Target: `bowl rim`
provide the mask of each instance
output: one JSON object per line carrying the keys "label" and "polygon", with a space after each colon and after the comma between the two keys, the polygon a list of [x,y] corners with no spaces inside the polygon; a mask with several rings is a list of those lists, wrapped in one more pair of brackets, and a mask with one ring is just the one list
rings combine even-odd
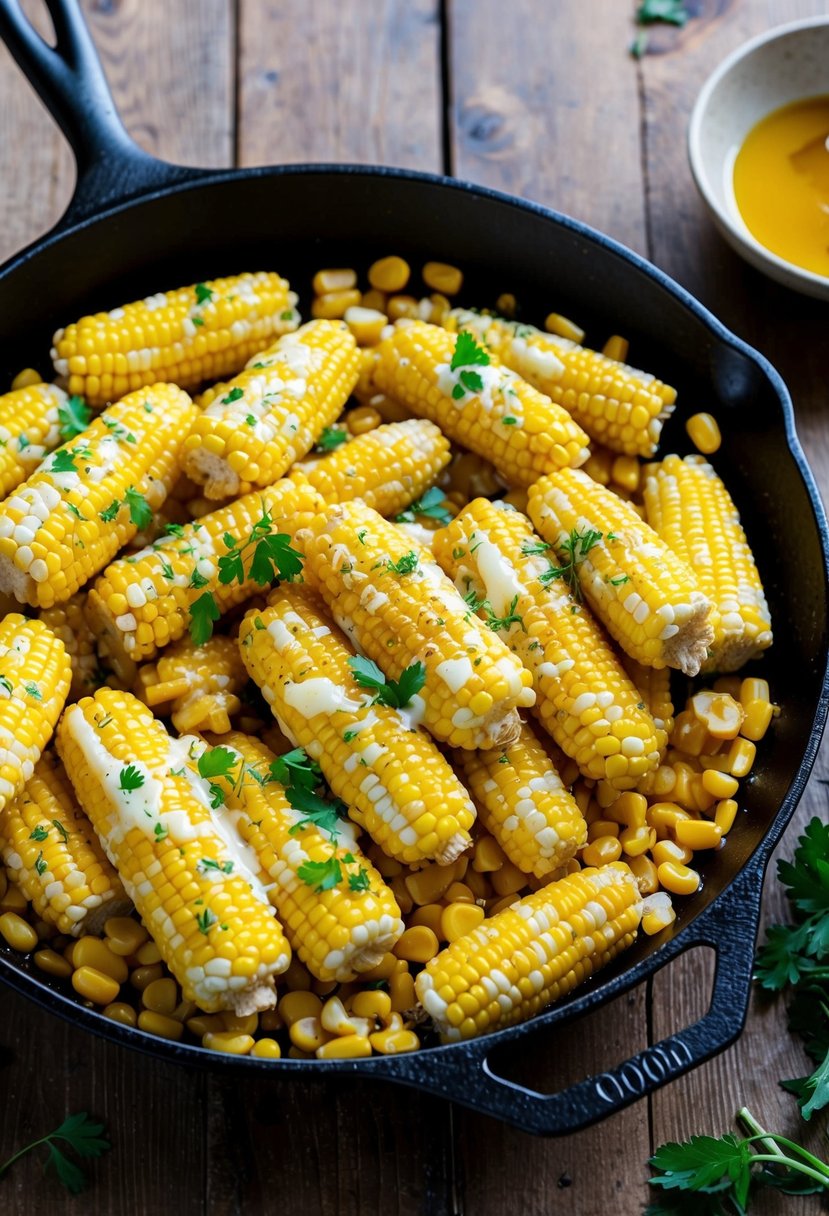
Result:
{"label": "bowl rim", "polygon": [[728,211],[716,196],[703,166],[702,135],[711,96],[721,82],[742,60],[751,56],[761,47],[807,29],[829,27],[829,15],[804,18],[773,27],[742,43],[723,59],[705,80],[694,103],[687,129],[687,151],[693,178],[700,194],[708,207],[736,242],[776,269],[812,288],[817,288],[824,296],[829,294],[829,275],[818,274],[783,258],[757,240],[746,226],[738,226]]}

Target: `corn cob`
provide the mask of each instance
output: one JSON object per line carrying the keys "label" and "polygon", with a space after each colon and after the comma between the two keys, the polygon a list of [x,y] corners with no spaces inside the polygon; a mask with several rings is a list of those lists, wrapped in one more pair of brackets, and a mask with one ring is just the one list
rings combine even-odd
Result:
{"label": "corn cob", "polygon": [[[255,854],[273,883],[269,893],[294,950],[314,977],[323,982],[346,982],[377,965],[404,931],[394,894],[358,847],[352,824],[338,819],[333,842],[328,831],[291,807],[281,784],[267,779],[274,755],[259,742],[235,731],[219,738],[218,743],[241,757],[247,779],[232,781],[222,775],[212,779],[224,792],[228,812],[235,820],[236,830]],[[302,869],[309,864],[331,868],[335,859],[340,873],[333,886]]]}
{"label": "corn cob", "polygon": [[64,933],[74,936],[102,933],[105,919],[129,913],[131,905],[119,877],[107,859],[89,822],[79,809],[70,784],[61,766],[48,751],[43,753],[31,777],[17,798],[7,804],[0,813],[0,850],[11,880],[17,884],[40,918]]}
{"label": "corn cob", "polygon": [[564,337],[543,332],[535,327],[465,310],[451,310],[444,322],[451,330],[469,329],[494,352],[501,361],[523,377],[538,390],[566,409],[590,437],[616,452],[631,455],[652,456],[657,447],[663,423],[671,413],[676,399],[676,391],[650,374],[582,346]]}
{"label": "corn cob", "polygon": [[295,329],[300,319],[288,283],[273,272],[245,273],[158,294],[105,312],[87,316],[55,332],[51,354],[56,373],[67,380],[69,393],[82,395],[91,405],[100,406],[161,379],[189,389],[205,381],[234,374],[255,354],[280,334]]}
{"label": "corn cob", "polygon": [[436,558],[479,614],[490,619],[531,674],[537,697],[534,714],[565,754],[575,760],[584,777],[609,780],[618,789],[630,788],[659,761],[655,725],[602,630],[573,595],[565,579],[550,577],[551,564],[527,517],[501,503],[477,498],[434,538]]}
{"label": "corn cob", "polygon": [[642,701],[653,719],[656,729],[657,748],[661,758],[664,756],[674,724],[674,708],[671,691],[671,669],[667,667],[657,669],[640,664],[626,655],[622,655],[622,665],[641,695]]}
{"label": "corn cob", "polygon": [[92,693],[106,680],[106,673],[102,672],[96,651],[96,636],[91,628],[87,607],[87,593],[80,592],[63,603],[40,611],[39,618],[63,643],[70,660],[72,674],[68,700],[73,701]]}
{"label": "corn cob", "polygon": [[347,401],[358,375],[359,356],[355,340],[343,322],[316,320],[279,339],[275,345],[257,354],[244,370],[231,381],[212,386],[196,402],[204,411],[196,417],[183,449],[183,469],[192,480],[205,486],[206,497],[213,499],[236,495],[273,483],[310,450],[326,426],[334,422]]}
{"label": "corn cob", "polygon": [[[299,476],[246,495],[188,525],[174,527],[170,535],[129,557],[117,559],[106,568],[90,590],[88,602],[91,622],[112,667],[125,682],[132,684],[136,676],[135,664],[154,657],[159,649],[182,638],[189,627],[198,643],[209,638],[213,623],[193,607],[198,601],[207,606],[213,619],[253,595],[260,587],[251,577],[222,584],[219,578],[219,559],[230,551],[225,538],[233,537],[243,546],[258,523],[277,535],[309,521],[323,505],[317,494]],[[249,572],[252,548],[242,550],[245,574]]]}
{"label": "corn cob", "polygon": [[322,596],[334,618],[360,651],[375,661],[386,675],[398,681],[405,669],[420,662],[425,668],[423,723],[437,739],[462,748],[505,746],[517,736],[520,724],[516,710],[534,703],[530,677],[501,640],[473,615],[427,551],[414,545],[394,526],[358,501],[331,507],[314,517],[309,529],[297,534],[297,542],[305,553],[304,577]]}
{"label": "corn cob", "polygon": [[448,865],[471,844],[469,831],[475,816],[473,803],[430,737],[413,727],[408,714],[419,715],[422,701],[416,696],[407,710],[373,702],[370,694],[359,684],[349,663],[355,655],[338,630],[327,622],[305,590],[284,586],[272,595],[264,612],[250,611],[241,626],[239,644],[249,674],[261,688],[283,733],[316,760],[333,792],[349,806],[349,814],[388,855],[409,866],[433,859]]}
{"label": "corn cob", "polygon": [[428,962],[415,981],[416,993],[425,1011],[430,1015],[443,1043],[456,1042],[527,1020],[561,997],[633,943],[641,919],[642,902],[635,879],[625,864],[620,862],[598,868],[588,868],[551,883],[500,912],[467,935],[456,940]]}
{"label": "corn cob", "polygon": [[170,738],[160,721],[131,694],[104,689],[70,707],[61,720],[57,747],[80,802],[168,967],[181,985],[186,1000],[194,1000],[207,1012],[229,1009],[243,1015],[275,1005],[274,976],[287,969],[291,954],[260,878],[258,862],[212,810],[209,786],[188,766],[188,745]]}
{"label": "corn cob", "polygon": [[170,716],[177,731],[182,734],[193,731],[210,730],[220,734],[230,730],[230,717],[242,708],[238,694],[247,682],[247,673],[234,638],[215,635],[199,647],[187,637],[169,648],[155,663],[146,663],[139,669],[134,690],[139,699],[156,711]]}
{"label": "corn cob", "polygon": [[503,750],[473,751],[455,750],[453,759],[475,801],[483,825],[501,846],[508,859],[523,872],[544,879],[569,861],[586,841],[587,826],[572,795],[565,788],[549,756],[529,726],[524,721],[517,740]]}
{"label": "corn cob", "polygon": [[27,619],[16,613],[5,615],[0,625],[0,733],[3,743],[0,753],[0,810],[19,793],[32,776],[34,768],[51,736],[65,703],[71,679],[70,661],[62,642],[40,621]]}
{"label": "corn cob", "polygon": [[41,383],[19,389],[0,396],[0,498],[4,498],[27,478],[45,456],[61,442],[59,409],[65,405],[67,398],[63,390],[56,385]]}
{"label": "corn cob", "polygon": [[627,654],[641,663],[658,668],[668,665],[694,677],[704,662],[715,633],[707,620],[712,606],[693,573],[640,517],[634,508],[578,470],[563,470],[538,482],[530,491],[528,511],[540,535],[557,549],[566,576],[579,587],[601,621]]}
{"label": "corn cob", "polygon": [[142,520],[163,503],[177,470],[177,457],[182,438],[196,411],[188,396],[173,385],[157,384],[139,393],[130,395],[100,415],[89,427],[48,457],[28,479],[0,505],[0,590],[12,592],[19,602],[45,608],[66,601],[135,535]]}
{"label": "corn cob", "polygon": [[588,455],[586,434],[567,412],[478,348],[464,364],[464,343],[438,326],[417,321],[402,323],[380,344],[374,378],[380,390],[391,395],[417,415],[433,420],[449,438],[491,461],[510,485],[527,486],[543,474],[562,466],[582,464]]}
{"label": "corn cob", "polygon": [[449,443],[437,426],[423,418],[380,426],[345,443],[329,455],[300,463],[294,468],[330,503],[359,498],[383,516],[395,516],[423,494],[436,480],[450,460]]}
{"label": "corn cob", "polygon": [[660,463],[646,466],[644,493],[647,522],[694,573],[704,594],[713,602],[710,621],[714,632],[711,654],[702,670],[732,672],[762,653],[772,642],[771,620],[760,577],[735,506],[723,482],[703,456],[691,455],[684,459],[670,454]]}

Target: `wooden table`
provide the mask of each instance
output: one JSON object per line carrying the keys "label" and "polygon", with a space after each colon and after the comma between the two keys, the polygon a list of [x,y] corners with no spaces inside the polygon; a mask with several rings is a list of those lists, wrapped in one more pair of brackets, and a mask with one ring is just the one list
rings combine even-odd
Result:
{"label": "wooden table", "polygon": [[[750,270],[727,249],[702,212],[684,156],[685,129],[692,101],[704,77],[731,48],[775,23],[826,12],[826,0],[690,0],[694,19],[681,31],[662,27],[651,34],[649,54],[637,64],[626,52],[634,31],[629,0],[177,0],[85,0],[84,6],[124,121],[140,145],[168,159],[213,166],[281,161],[350,160],[441,170],[539,200],[593,224],[651,258],[776,364],[792,389],[802,438],[821,483],[829,486],[829,428],[824,427],[827,308],[782,290]],[[41,1173],[41,1160],[26,1158],[0,1186],[0,1210],[24,1215],[95,1212],[97,1216],[258,1214],[402,1213],[495,1215],[638,1213],[647,1195],[645,1160],[664,1139],[725,1130],[744,1101],[766,1125],[807,1137],[820,1153],[817,1130],[798,1123],[792,1099],[778,1090],[775,1079],[804,1072],[803,1052],[786,1034],[782,1003],[754,1002],[745,1034],[730,1051],[608,1122],[568,1138],[541,1142],[427,1096],[365,1084],[265,1083],[246,1086],[161,1065],[72,1029],[7,991],[0,996],[0,1161],[77,1110],[87,1109],[106,1120],[115,1149],[93,1168],[94,1191],[74,1201]],[[577,1027],[563,1045],[539,1042],[538,1075],[550,1085],[610,1066],[703,1013],[711,960],[688,957]],[[73,173],[68,149],[4,51],[0,53],[0,103],[8,132],[0,151],[1,255],[10,254],[54,222],[70,196]],[[810,815],[823,812],[823,757],[783,845],[789,849]],[[767,917],[784,915],[780,889],[772,877],[766,896]],[[786,1214],[816,1211],[816,1199],[787,1202]]]}

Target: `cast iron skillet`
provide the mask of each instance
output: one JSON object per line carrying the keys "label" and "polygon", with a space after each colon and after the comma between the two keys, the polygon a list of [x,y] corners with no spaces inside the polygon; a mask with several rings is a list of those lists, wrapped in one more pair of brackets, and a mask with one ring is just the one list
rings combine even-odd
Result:
{"label": "cast iron skillet", "polygon": [[[745,1021],[764,870],[807,782],[829,707],[827,675],[827,525],[815,485],[796,437],[790,397],[775,370],[660,271],[605,236],[545,208],[449,179],[382,168],[319,165],[209,171],[166,165],[141,152],[124,133],[76,0],[47,0],[58,40],[53,51],[32,31],[16,0],[0,0],[0,33],[73,146],[79,178],[69,209],[53,230],[0,268],[0,384],[27,363],[45,370],[51,334],[58,325],[164,288],[244,270],[276,268],[301,289],[321,265],[365,266],[382,253],[397,252],[416,265],[430,257],[458,264],[466,271],[465,300],[490,305],[502,289],[515,292],[530,319],[552,304],[580,319],[597,342],[619,329],[630,338],[635,361],[678,387],[680,404],[661,449],[686,451],[683,418],[700,407],[716,413],[725,438],[715,462],[735,496],[757,555],[773,614],[776,643],[757,670],[767,676],[784,711],[763,743],[752,779],[744,784],[745,810],[724,851],[706,862],[702,890],[682,904],[677,923],[655,939],[643,939],[615,965],[534,1021],[468,1043],[367,1060],[269,1062],[214,1053],[164,1040],[121,1026],[86,1008],[9,950],[0,951],[0,977],[41,1005],[107,1038],[164,1059],[234,1071],[241,1077],[263,1072],[297,1078],[338,1073],[382,1078],[431,1091],[532,1132],[555,1135],[586,1126],[634,1101],[722,1050],[738,1036]],[[702,943],[717,950],[712,1006],[702,1019],[607,1072],[545,1095],[507,1080],[497,1072],[509,1059],[555,1049],[555,1028],[634,986],[688,948]]]}

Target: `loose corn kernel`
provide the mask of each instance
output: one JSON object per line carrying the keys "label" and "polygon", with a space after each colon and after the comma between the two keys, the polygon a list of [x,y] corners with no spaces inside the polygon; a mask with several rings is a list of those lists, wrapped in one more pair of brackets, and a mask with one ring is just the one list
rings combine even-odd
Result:
{"label": "loose corn kernel", "polygon": [[606,835],[600,837],[589,844],[582,850],[581,857],[583,864],[587,866],[601,866],[619,860],[622,854],[622,845],[616,837]]}
{"label": "loose corn kernel", "polygon": [[48,974],[58,978],[68,978],[72,973],[72,966],[64,957],[53,950],[48,948],[36,951],[33,957],[37,967]]}
{"label": "loose corn kernel", "polygon": [[426,926],[421,925],[406,929],[394,946],[393,951],[397,958],[411,962],[426,963],[439,953],[439,942],[435,933]]}
{"label": "loose corn kernel", "polygon": [[383,330],[388,323],[388,318],[385,313],[375,309],[367,308],[361,304],[347,308],[343,318],[360,346],[374,346],[380,342]]}
{"label": "loose corn kernel", "polygon": [[390,322],[405,318],[417,319],[419,315],[419,303],[412,295],[399,294],[390,296],[387,305],[387,309]]}
{"label": "loose corn kernel", "polygon": [[648,895],[658,891],[658,875],[657,868],[650,857],[645,855],[632,857],[628,863],[630,869],[636,880],[641,895]]}
{"label": "loose corn kernel", "polygon": [[217,1033],[224,1032],[224,1025],[220,1014],[199,1014],[186,1020],[187,1029],[191,1031],[192,1034],[201,1039],[208,1033]]}
{"label": "loose corn kernel", "polygon": [[392,1012],[403,1014],[414,1008],[417,1003],[413,976],[406,972],[392,976],[389,981],[389,994],[391,1001]]}
{"label": "loose corn kernel", "polygon": [[498,870],[506,863],[506,855],[492,836],[483,836],[474,844],[472,867],[474,871],[490,873]]}
{"label": "loose corn kernel", "polygon": [[164,977],[150,983],[142,992],[142,1004],[144,1008],[156,1013],[172,1016],[178,1002],[178,990],[175,980],[170,977]]}
{"label": "loose corn kernel", "polygon": [[769,683],[764,678],[754,677],[746,677],[739,681],[739,687],[736,695],[745,709],[749,703],[754,700],[771,701]]}
{"label": "loose corn kernel", "polygon": [[763,738],[771,722],[774,712],[774,707],[770,702],[758,699],[753,699],[745,707],[745,717],[741,729],[741,734],[747,739],[757,742]]}
{"label": "loose corn kernel", "polygon": [[552,311],[546,318],[544,324],[545,330],[579,344],[583,342],[586,332],[567,318]]}
{"label": "loose corn kernel", "polygon": [[448,296],[457,294],[461,289],[463,281],[463,275],[460,269],[452,265],[439,262],[430,261],[423,266],[422,275],[424,283],[434,291],[442,293]]}
{"label": "loose corn kernel", "polygon": [[399,960],[395,955],[389,952],[383,956],[380,962],[374,968],[360,973],[360,978],[361,982],[374,982],[380,980],[387,980],[396,973]]}
{"label": "loose corn kernel", "polygon": [[368,309],[385,313],[387,301],[386,293],[372,288],[368,291],[363,293],[361,301],[361,306]]}
{"label": "loose corn kernel", "polygon": [[726,757],[729,772],[732,777],[740,779],[746,777],[753,766],[756,755],[756,744],[744,738],[738,738],[733,741]]}
{"label": "loose corn kernel", "polygon": [[511,862],[507,861],[502,867],[492,873],[491,883],[496,893],[501,896],[512,894],[521,890],[527,885],[527,875]]}
{"label": "loose corn kernel", "polygon": [[14,914],[18,914],[26,911],[28,904],[26,899],[21,890],[14,884],[9,881],[6,891],[0,899],[0,913],[5,914],[9,913]]}
{"label": "loose corn kernel", "polygon": [[629,341],[622,336],[613,334],[608,339],[603,348],[602,352],[606,357],[618,362],[626,362],[629,348]]}
{"label": "loose corn kernel", "polygon": [[282,978],[289,991],[307,991],[311,989],[312,978],[307,970],[294,954],[287,969],[283,974]]}
{"label": "loose corn kernel", "polygon": [[288,1058],[305,1060],[313,1058],[311,1053],[302,1050],[292,1045],[288,1051]]}
{"label": "loose corn kernel", "polygon": [[727,835],[731,829],[735,821],[738,809],[738,803],[733,799],[726,799],[718,802],[716,808],[714,819],[714,823],[720,828],[723,835]]}
{"label": "loose corn kernel", "polygon": [[720,429],[716,420],[712,414],[703,412],[692,415],[686,422],[686,431],[689,437],[699,451],[705,455],[713,454],[720,448],[722,440]]}
{"label": "loose corn kernel", "polygon": [[657,867],[664,863],[686,864],[693,859],[692,850],[671,840],[663,840],[656,843],[651,850],[651,855]]}
{"label": "loose corn kernel", "polygon": [[142,966],[137,968],[130,973],[129,979],[130,985],[140,992],[143,992],[146,987],[154,981],[161,978],[164,974],[163,967],[159,964],[152,964],[154,965]]}
{"label": "loose corn kernel", "polygon": [[517,301],[515,295],[507,292],[500,294],[496,301],[496,312],[500,315],[509,319],[514,317],[517,307]]}
{"label": "loose corn kernel", "polygon": [[325,1002],[320,1017],[320,1021],[323,1029],[334,1035],[346,1035],[355,1033],[354,1023],[339,997],[335,996]]}
{"label": "loose corn kernel", "polygon": [[635,456],[618,455],[613,461],[611,477],[614,482],[632,494],[638,490],[641,477],[641,465]]}
{"label": "loose corn kernel", "polygon": [[384,1019],[392,1013],[392,1002],[390,994],[379,990],[365,991],[356,993],[351,1002],[351,1008],[354,1014],[360,1017],[371,1019],[373,1018]]}
{"label": "loose corn kernel", "polygon": [[371,287],[379,291],[390,292],[400,292],[407,285],[410,275],[410,266],[400,257],[392,255],[379,259],[372,264],[368,271],[368,279]]}
{"label": "loose corn kernel", "polygon": [[618,838],[620,831],[620,823],[611,819],[600,818],[596,819],[591,818],[589,822],[587,840],[591,843],[598,838],[604,836],[609,836],[614,838]]}
{"label": "loose corn kernel", "polygon": [[647,800],[642,794],[631,791],[626,791],[620,795],[611,806],[607,808],[606,819],[630,828],[643,826],[646,822]]}
{"label": "loose corn kernel", "polygon": [[343,319],[347,310],[361,305],[361,294],[359,290],[353,289],[332,292],[317,296],[311,302],[311,316],[315,319]]}
{"label": "loose corn kernel", "polygon": [[142,944],[135,953],[135,957],[139,966],[149,966],[157,964],[161,962],[161,955],[157,945],[154,941],[149,940]]}
{"label": "loose corn kernel", "polygon": [[13,391],[43,383],[43,378],[35,369],[26,367],[16,374],[11,383],[11,390]]}
{"label": "loose corn kernel", "polygon": [[112,977],[90,966],[83,966],[73,972],[72,979],[72,985],[78,994],[98,1005],[105,1006],[113,1002],[118,995],[121,986]]}
{"label": "loose corn kernel", "polygon": [[389,1029],[369,1035],[369,1041],[372,1048],[381,1054],[386,1055],[401,1054],[419,1049],[420,1043],[418,1037],[412,1030],[404,1029],[394,1030]]}
{"label": "loose corn kernel", "polygon": [[137,1024],[137,1014],[135,1009],[131,1005],[121,1002],[117,1002],[107,1005],[102,1011],[103,1016],[120,1024],[135,1028]]}
{"label": "loose corn kernel", "polygon": [[365,1058],[372,1054],[371,1044],[367,1036],[353,1034],[339,1037],[317,1047],[315,1054],[319,1059]]}
{"label": "loose corn kernel", "polygon": [[184,1027],[182,1023],[170,1017],[151,1011],[145,1010],[138,1013],[138,1028],[146,1032],[165,1039],[176,1041],[182,1037]]}
{"label": "loose corn kernel", "polygon": [[196,1015],[198,1008],[194,1001],[186,1000],[182,1000],[176,1006],[171,1015],[175,1020],[184,1023],[190,1018]]}
{"label": "loose corn kernel", "polygon": [[717,678],[713,683],[713,688],[715,692],[728,694],[738,701],[740,697],[741,680],[739,676],[733,675],[725,675]]}
{"label": "loose corn kernel", "polygon": [[487,919],[496,916],[497,914],[518,901],[519,897],[518,893],[512,893],[499,898],[488,901],[486,911]]}
{"label": "loose corn kernel", "polygon": [[414,902],[410,893],[406,885],[406,879],[402,874],[394,877],[388,885],[391,890],[403,916],[407,916],[412,910],[414,906]]}
{"label": "loose corn kernel", "polygon": [[452,866],[440,866],[436,864],[430,864],[419,870],[406,875],[404,880],[406,889],[414,903],[420,905],[431,904],[442,898],[454,880],[454,870]]}
{"label": "loose corn kernel", "polygon": [[477,871],[473,869],[469,869],[465,877],[466,883],[473,892],[476,900],[487,898],[491,893],[490,885],[485,874]]}
{"label": "loose corn kernel", "polygon": [[662,764],[657,769],[653,779],[652,794],[659,798],[664,798],[671,794],[676,783],[676,774],[673,768],[668,765]]}
{"label": "loose corn kernel", "polygon": [[107,945],[114,954],[121,956],[133,955],[148,941],[149,935],[145,927],[137,921],[127,917],[114,917],[107,920],[104,927]]}
{"label": "loose corn kernel", "polygon": [[287,993],[280,1000],[277,1007],[280,1015],[285,1025],[290,1028],[293,1023],[304,1018],[319,1018],[322,1012],[323,1004],[319,997],[309,991],[296,990]]}
{"label": "loose corn kernel", "polygon": [[357,285],[357,272],[351,268],[337,268],[335,269],[322,269],[316,272],[312,281],[312,290],[315,295],[325,295],[333,292],[354,289]]}
{"label": "loose corn kernel", "polygon": [[744,718],[744,712],[740,703],[727,694],[704,690],[691,697],[690,705],[694,716],[702,723],[709,734],[718,739],[734,739],[739,732]]}
{"label": "loose corn kernel", "polygon": [[484,920],[484,909],[474,903],[458,902],[449,905],[444,911],[441,922],[441,938],[451,943],[471,932]]}
{"label": "loose corn kernel", "polygon": [[669,896],[666,892],[656,892],[644,901],[641,925],[643,932],[648,935],[653,935],[668,927],[676,918],[676,914]]}
{"label": "loose corn kernel", "polygon": [[345,421],[351,434],[355,436],[363,434],[375,429],[382,424],[382,418],[377,410],[369,406],[360,406],[347,413]]}
{"label": "loose corn kernel", "polygon": [[691,895],[700,887],[700,875],[694,870],[683,864],[672,861],[666,861],[659,865],[657,869],[660,885],[671,893],[681,895]]}
{"label": "loose corn kernel", "polygon": [[699,756],[704,750],[707,737],[706,725],[686,709],[676,716],[670,739],[670,743],[672,747],[690,756]]}
{"label": "loose corn kernel", "polygon": [[676,840],[678,845],[683,846],[693,851],[718,848],[722,839],[722,829],[714,822],[707,820],[688,820],[677,822],[676,831]]}
{"label": "loose corn kernel", "polygon": [[322,1027],[321,1023],[317,1017],[303,1017],[289,1024],[289,1036],[293,1045],[304,1051],[313,1052],[328,1042],[331,1037],[327,1031]]}
{"label": "loose corn kernel", "polygon": [[275,1040],[269,1037],[265,1037],[255,1042],[250,1054],[254,1057],[268,1059],[280,1059],[282,1054],[279,1043]]}
{"label": "loose corn kernel", "polygon": [[251,1053],[255,1043],[251,1035],[229,1032],[207,1033],[202,1040],[202,1044],[205,1048],[233,1055],[247,1055]]}
{"label": "loose corn kernel", "polygon": [[462,902],[475,903],[475,895],[469,886],[462,882],[454,881],[449,887],[445,893],[444,898],[448,903]]}
{"label": "loose corn kernel", "polygon": [[73,967],[78,968],[88,966],[109,976],[119,985],[126,982],[130,971],[125,960],[111,951],[105,940],[88,935],[80,938],[75,944],[72,960]]}
{"label": "loose corn kernel", "polygon": [[14,912],[8,911],[0,915],[0,932],[9,946],[18,951],[29,954],[38,944],[37,934],[29,924]]}
{"label": "loose corn kernel", "polygon": [[314,979],[311,987],[311,991],[318,996],[323,999],[330,995],[338,986],[338,981],[334,980],[323,981]]}
{"label": "loose corn kernel", "polygon": [[619,835],[619,842],[626,857],[636,857],[640,856],[652,848],[656,841],[656,830],[644,824],[640,826],[627,828]]}
{"label": "loose corn kernel", "polygon": [[444,909],[444,904],[432,903],[417,907],[408,919],[409,926],[424,925],[430,928],[440,939],[441,931],[441,920]]}
{"label": "loose corn kernel", "polygon": [[278,1009],[270,1009],[262,1012],[259,1017],[259,1027],[262,1031],[271,1032],[276,1031],[282,1028],[284,1024]]}
{"label": "loose corn kernel", "polygon": [[703,772],[701,780],[703,788],[716,799],[730,798],[734,795],[739,787],[738,781],[729,775],[713,769],[708,769]]}

